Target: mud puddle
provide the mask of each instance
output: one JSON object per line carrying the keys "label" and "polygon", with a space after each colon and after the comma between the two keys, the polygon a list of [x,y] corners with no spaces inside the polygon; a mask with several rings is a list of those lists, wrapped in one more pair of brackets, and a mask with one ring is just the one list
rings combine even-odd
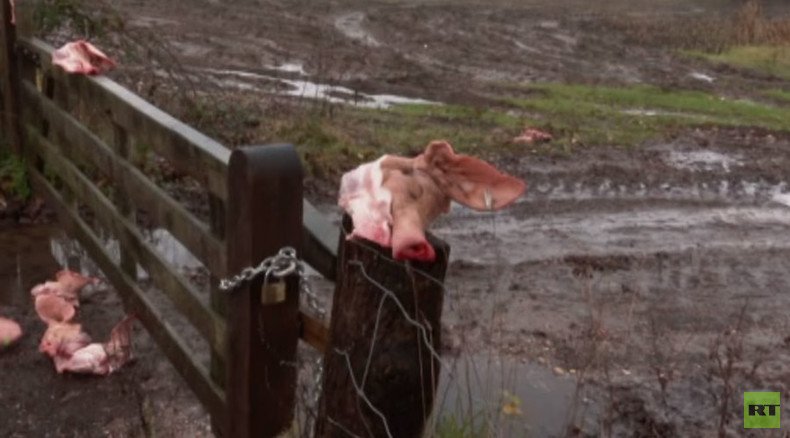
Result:
{"label": "mud puddle", "polygon": [[505,437],[528,436],[563,436],[581,406],[585,412],[584,416],[591,422],[598,414],[598,408],[595,403],[577,391],[576,375],[558,375],[542,365],[526,361],[519,361],[495,355],[475,354],[453,358],[441,375],[438,388],[437,407],[439,424],[461,424],[472,430],[487,428],[492,435]]}
{"label": "mud puddle", "polygon": [[[200,72],[209,76],[210,81],[221,88],[227,88],[246,91],[255,91],[283,96],[298,98],[305,98],[334,103],[346,104],[363,108],[380,109],[386,109],[398,104],[439,104],[428,100],[388,94],[367,94],[347,87],[316,82],[306,79],[290,79],[248,71],[236,70],[205,69]],[[304,71],[299,64],[287,64],[272,68],[276,70],[291,72],[303,76]]]}
{"label": "mud puddle", "polygon": [[[445,308],[448,348],[466,351],[493,347],[503,357],[515,357],[541,366],[530,382],[556,386],[558,377],[548,370],[572,370],[585,377],[575,380],[591,403],[588,417],[573,416],[564,426],[583,433],[663,436],[710,434],[719,426],[715,421],[699,422],[688,413],[691,406],[713,418],[730,418],[724,429],[736,434],[740,427],[738,398],[745,390],[787,390],[790,320],[782,309],[789,305],[790,274],[783,266],[790,264],[790,201],[786,182],[769,182],[754,171],[750,179],[726,178],[749,165],[746,152],[675,148],[660,151],[631,176],[628,160],[606,167],[608,176],[591,174],[573,162],[543,169],[520,169],[531,186],[527,195],[508,209],[490,215],[455,206],[432,230],[452,247]],[[742,353],[729,359],[744,370],[724,378],[719,366],[725,346],[737,342]],[[553,390],[559,398],[545,397],[545,403],[554,403],[569,391],[561,385]],[[488,403],[502,403],[501,388],[487,398]],[[559,424],[550,416],[538,424]],[[537,435],[558,435],[552,430],[537,431]],[[727,385],[734,389],[730,395],[722,395]]]}
{"label": "mud puddle", "polygon": [[[732,207],[701,209],[697,207],[675,208],[637,208],[591,214],[587,212],[572,212],[547,216],[518,217],[514,214],[505,213],[492,217],[459,210],[447,219],[453,224],[439,227],[434,230],[451,244],[454,253],[458,258],[474,262],[504,258],[513,264],[562,257],[573,254],[615,255],[683,251],[692,248],[790,248],[790,209],[784,206],[759,208],[755,207]],[[532,205],[524,204],[518,208],[528,211]],[[482,249],[481,240],[493,242]],[[524,242],[529,242],[529,249],[525,251]]]}

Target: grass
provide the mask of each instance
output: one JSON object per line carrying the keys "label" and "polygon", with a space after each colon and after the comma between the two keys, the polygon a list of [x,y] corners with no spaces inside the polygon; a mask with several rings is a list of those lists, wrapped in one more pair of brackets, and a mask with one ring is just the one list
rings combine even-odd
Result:
{"label": "grass", "polygon": [[21,201],[25,201],[31,196],[32,192],[30,185],[28,181],[25,163],[17,156],[7,152],[0,152],[0,193],[4,193]]}
{"label": "grass", "polygon": [[[532,113],[543,120],[540,125],[554,133],[556,144],[579,144],[590,145],[611,144],[625,146],[635,146],[648,139],[672,133],[680,129],[698,125],[745,126],[761,127],[774,130],[790,130],[790,110],[755,102],[726,99],[700,91],[666,90],[651,86],[616,87],[556,84],[542,84],[528,87],[533,97],[506,99],[509,103]],[[652,115],[645,115],[645,111],[653,111]]]}
{"label": "grass", "polygon": [[[287,142],[297,145],[309,174],[321,180],[335,180],[341,173],[362,162],[373,160],[384,153],[411,155],[419,153],[430,140],[447,139],[461,152],[473,154],[486,159],[511,153],[539,152],[568,153],[575,147],[606,145],[635,147],[650,139],[661,139],[695,126],[759,127],[780,131],[790,131],[790,107],[751,101],[724,98],[707,92],[661,88],[647,85],[625,86],[597,86],[574,84],[544,83],[527,85],[504,84],[499,94],[501,98],[486,106],[407,104],[379,110],[306,102],[300,104],[278,104],[270,108],[257,107],[258,102],[236,102],[232,105],[216,104],[196,104],[187,118],[188,122],[229,145]],[[542,145],[516,145],[511,141],[526,125],[541,128],[553,134],[554,141]],[[773,99],[790,100],[790,92],[771,90],[755,93]]]}
{"label": "grass", "polygon": [[259,128],[259,136],[265,137],[265,141],[288,141],[298,146],[310,173],[317,177],[332,177],[356,164],[374,159],[384,153],[409,155],[419,153],[432,139],[448,139],[458,151],[484,156],[511,147],[508,142],[521,130],[523,120],[519,117],[501,111],[454,105],[400,105],[387,110],[377,110],[343,107],[337,107],[330,113],[311,110],[297,111],[292,114],[264,122]]}
{"label": "grass", "polygon": [[442,417],[437,424],[436,431],[432,434],[438,438],[484,438],[490,436],[486,422],[478,420],[475,424],[475,415],[448,415]]}
{"label": "grass", "polygon": [[702,58],[715,63],[726,64],[748,69],[772,75],[784,79],[790,80],[790,45],[781,45],[777,46],[765,45],[748,45],[744,46],[735,46],[727,49],[719,53],[711,53],[696,51],[686,51],[682,53],[696,57]]}
{"label": "grass", "polygon": [[762,94],[767,97],[790,104],[790,91],[778,89],[768,90],[763,92]]}

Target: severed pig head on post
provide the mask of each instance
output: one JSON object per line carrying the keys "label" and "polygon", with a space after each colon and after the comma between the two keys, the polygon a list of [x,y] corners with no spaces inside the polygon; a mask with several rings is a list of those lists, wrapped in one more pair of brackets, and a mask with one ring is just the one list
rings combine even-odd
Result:
{"label": "severed pig head on post", "polygon": [[432,141],[423,153],[413,158],[386,155],[373,162],[366,163],[343,175],[339,195],[339,205],[352,217],[354,228],[348,238],[360,237],[393,249],[393,255],[396,260],[434,261],[435,251],[425,238],[425,230],[441,214],[449,211],[451,200],[479,211],[491,211],[504,208],[523,194],[526,184],[521,180],[503,173],[484,161],[470,156],[455,153],[451,145],[445,141]]}

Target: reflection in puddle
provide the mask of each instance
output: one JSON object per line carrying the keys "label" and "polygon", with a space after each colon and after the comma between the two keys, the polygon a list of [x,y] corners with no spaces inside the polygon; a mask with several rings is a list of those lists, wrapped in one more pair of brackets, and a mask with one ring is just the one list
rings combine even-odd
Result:
{"label": "reflection in puddle", "polygon": [[[229,87],[247,91],[271,92],[279,95],[315,99],[333,103],[348,104],[364,108],[385,109],[398,104],[438,104],[438,103],[422,99],[386,94],[365,94],[347,87],[318,83],[306,80],[280,78],[275,76],[239,70],[203,69],[202,72],[212,75],[215,83],[221,87]],[[294,69],[301,69],[301,65],[293,64],[285,64]],[[285,67],[281,65],[280,70]]]}
{"label": "reflection in puddle", "polygon": [[0,306],[11,306],[20,307],[29,305],[30,300],[27,292],[35,285],[50,279],[59,268],[59,265],[50,252],[49,242],[52,237],[59,233],[56,229],[46,226],[17,226],[0,229],[0,275]]}
{"label": "reflection in puddle", "polygon": [[[496,428],[498,436],[563,436],[567,426],[573,421],[580,418],[573,418],[582,411],[585,417],[592,418],[594,407],[588,406],[590,402],[577,392],[576,378],[571,375],[558,376],[544,366],[528,362],[523,362],[495,356],[474,355],[460,357],[450,364],[450,372],[442,369],[436,404],[440,413],[439,422],[464,422],[474,417],[479,424],[486,423],[488,428]],[[509,402],[518,406],[520,414],[504,407]]]}
{"label": "reflection in puddle", "polygon": [[[158,228],[142,234],[160,256],[169,264],[184,270],[194,270],[203,267],[199,260],[182,244],[165,229]],[[51,239],[51,248],[52,254],[59,264],[81,272],[86,275],[97,275],[100,271],[98,267],[91,259],[87,252],[75,241],[67,237],[63,236]],[[105,248],[114,262],[119,264],[120,258],[120,246],[118,240],[108,236],[104,236],[100,234]],[[148,280],[148,274],[138,265],[137,280]]]}

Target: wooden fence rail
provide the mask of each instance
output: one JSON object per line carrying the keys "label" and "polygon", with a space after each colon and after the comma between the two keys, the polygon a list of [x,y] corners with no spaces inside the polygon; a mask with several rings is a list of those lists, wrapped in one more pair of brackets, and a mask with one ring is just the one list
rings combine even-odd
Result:
{"label": "wooden fence rail", "polygon": [[[302,196],[302,167],[293,146],[276,145],[241,148],[232,151],[169,115],[107,78],[67,74],[51,65],[52,47],[36,38],[16,38],[8,19],[8,1],[0,1],[3,21],[0,29],[2,122],[2,138],[27,160],[30,178],[37,193],[44,195],[67,231],[79,241],[119,293],[128,311],[134,312],[210,413],[216,434],[235,437],[275,436],[293,424],[296,383],[296,347],[299,339],[330,357],[339,345],[354,358],[366,357],[365,331],[347,337],[342,331],[355,331],[354,323],[373,301],[356,299],[364,290],[357,275],[338,265],[338,245],[345,245],[339,229]],[[299,310],[299,279],[292,275],[279,284],[278,300],[265,299],[260,278],[227,295],[218,291],[218,281],[277,252],[282,246],[293,246],[302,259],[341,288],[333,305],[333,340],[326,323]],[[384,275],[383,282],[405,300],[410,293],[433,298],[406,305],[414,320],[425,321],[435,335],[429,349],[438,349],[438,327],[441,308],[441,284],[415,280],[413,268],[399,267],[372,272]],[[208,216],[194,213],[142,169],[141,145],[202,186],[209,209]],[[146,236],[151,227],[166,230],[206,267],[212,285],[205,291],[185,276],[181,269],[166,259]],[[407,435],[416,437],[429,413],[439,368],[418,366],[406,356],[426,353],[422,347],[399,357],[401,378],[424,386],[405,389],[423,401]],[[211,364],[201,362],[180,328],[173,325],[162,307],[138,282],[139,267],[147,273],[153,285],[203,338],[211,354]],[[422,267],[441,280],[446,268],[446,246],[436,241],[443,255],[438,265]],[[392,306],[381,317],[395,322],[405,316]],[[118,255],[108,249],[108,234],[121,247]],[[340,394],[324,394],[323,400],[352,400]],[[391,409],[392,422],[402,422],[404,413]],[[374,366],[372,373],[384,378],[384,367]],[[349,416],[342,421],[370,421]],[[387,349],[388,339],[376,340]]]}

